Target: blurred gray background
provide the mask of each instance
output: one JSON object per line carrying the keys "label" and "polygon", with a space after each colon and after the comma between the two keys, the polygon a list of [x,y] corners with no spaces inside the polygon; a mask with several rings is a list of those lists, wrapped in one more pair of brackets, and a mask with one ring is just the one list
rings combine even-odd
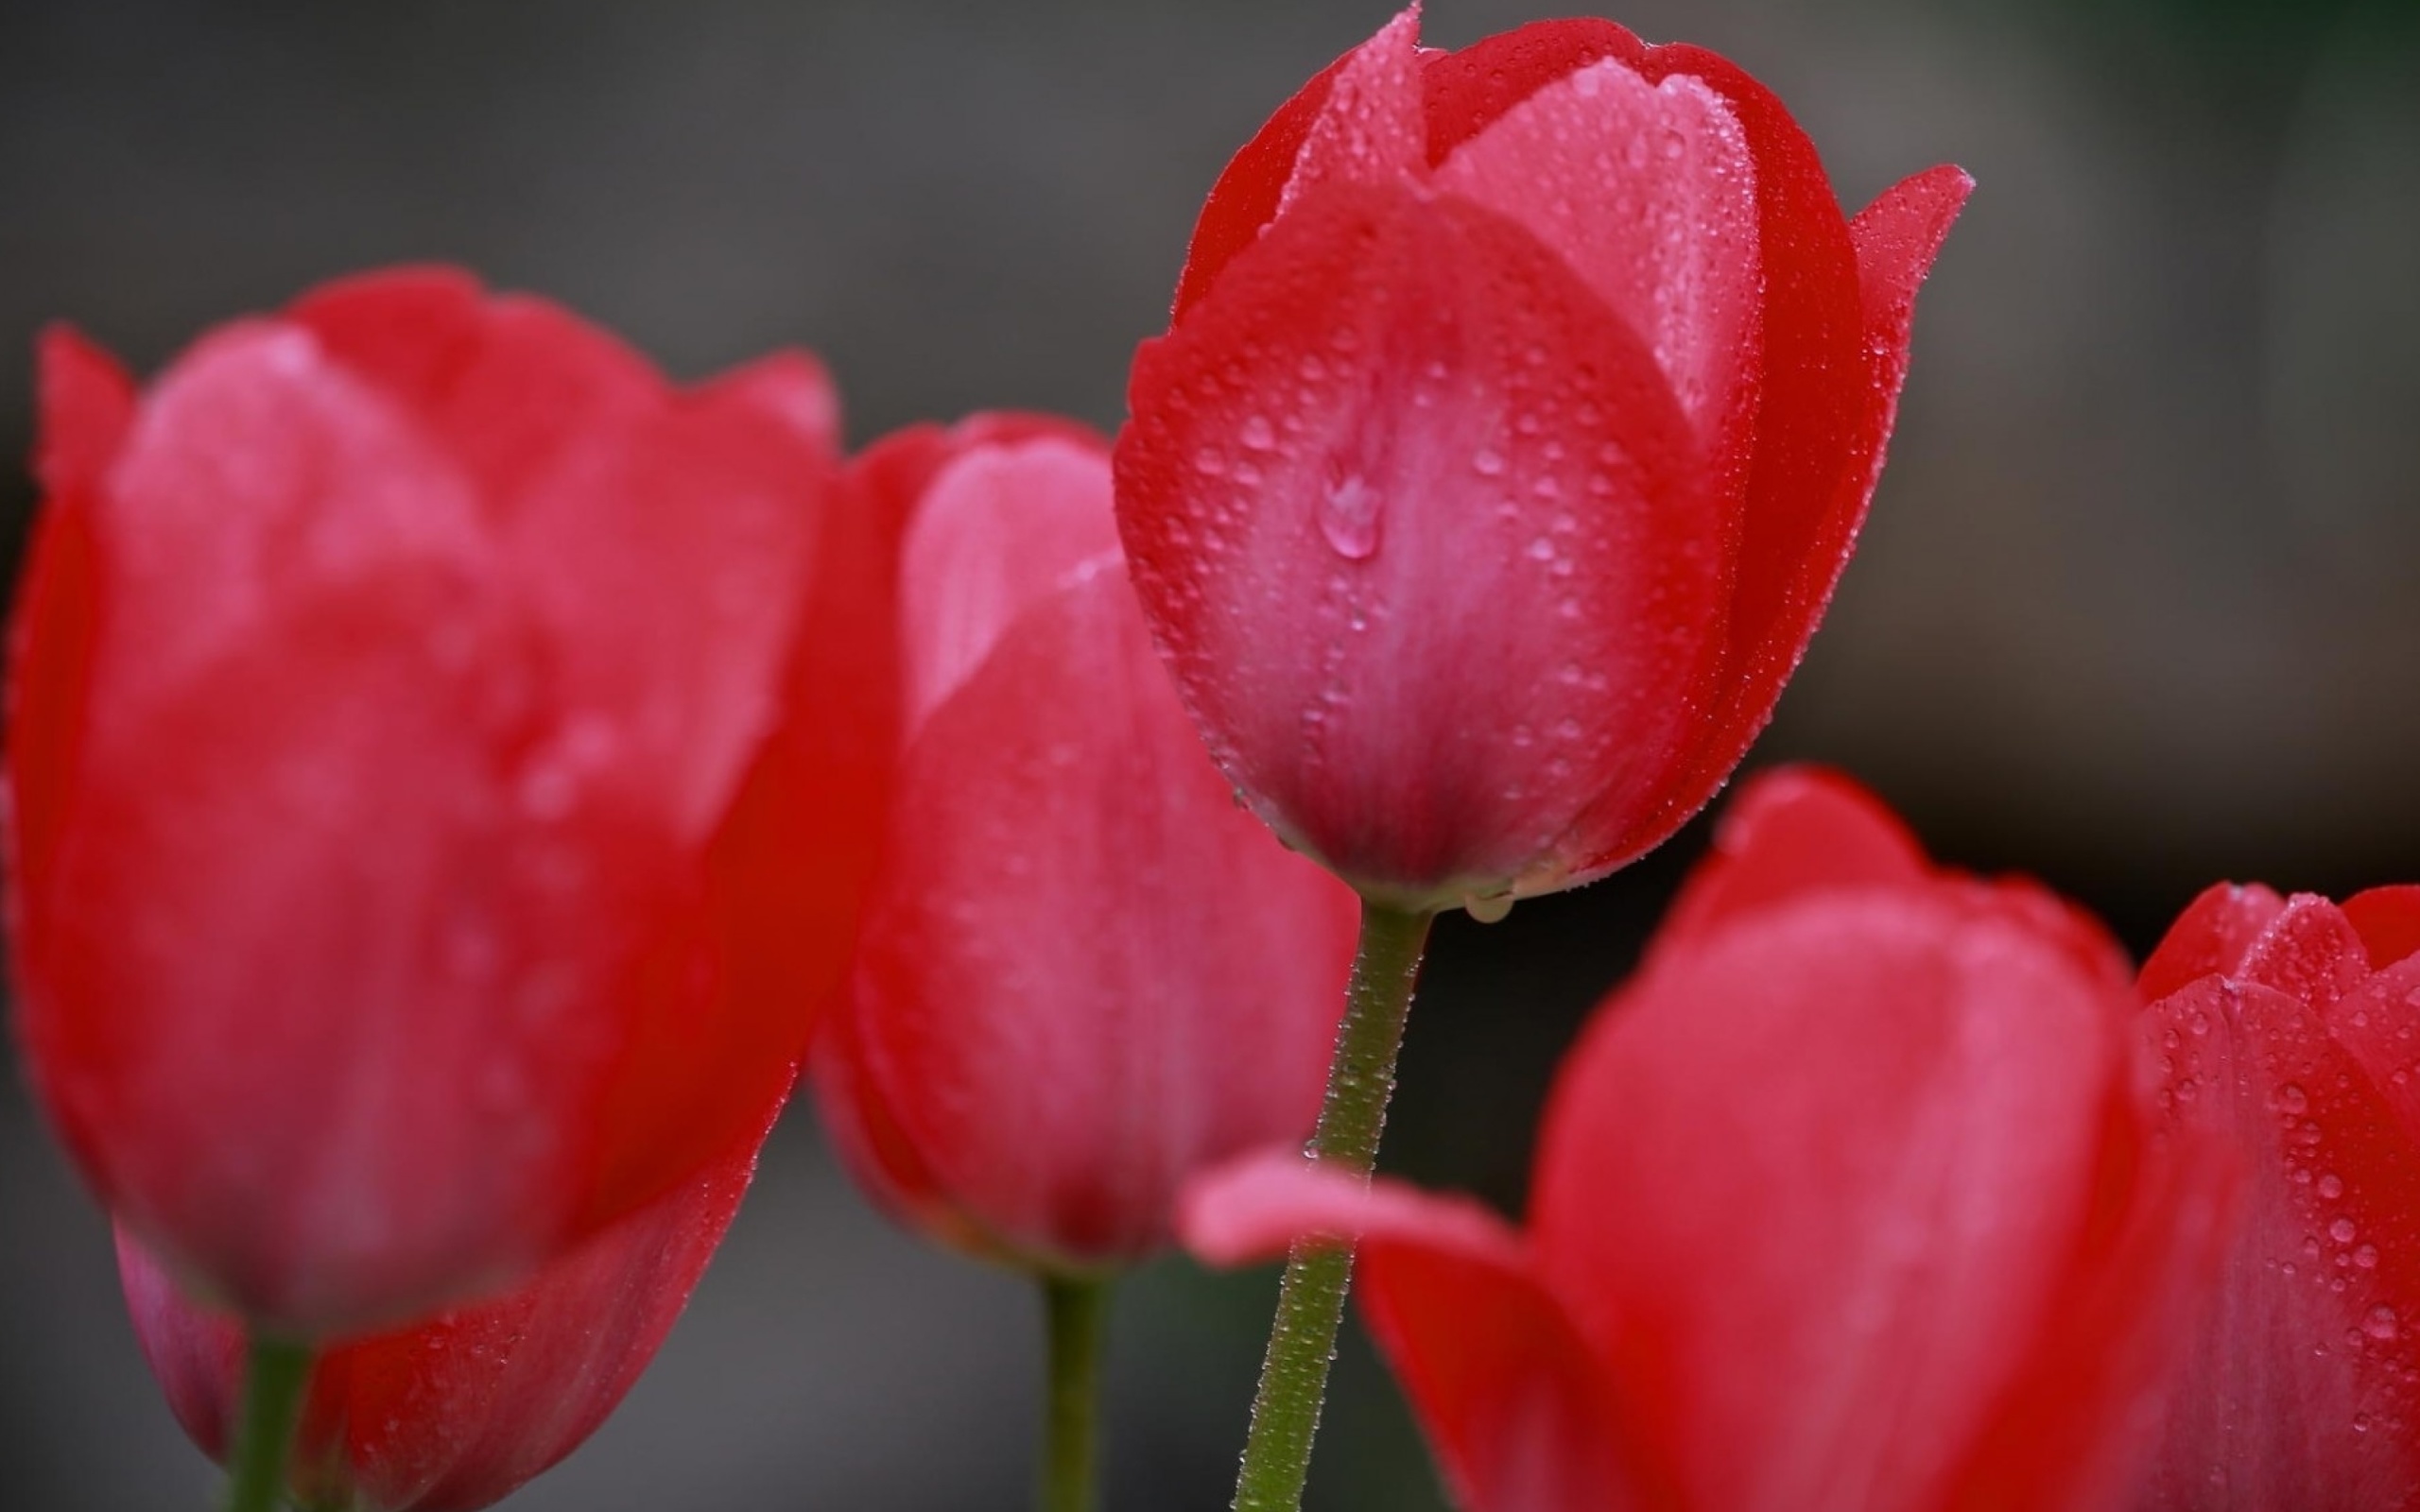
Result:
{"label": "blurred gray background", "polygon": [[[2339,893],[2420,871],[2420,7],[2410,0],[1638,0],[1616,16],[1650,38],[1712,44],[1778,89],[1821,147],[1850,209],[1908,171],[1956,160],[1981,182],[1922,301],[1912,382],[1865,545],[1757,763],[1802,756],[1844,764],[1882,790],[1950,859],[2036,873],[2098,908],[2140,950],[2199,885],[2222,875]],[[147,371],[204,327],[347,269],[436,257],[566,301],[689,376],[792,342],[830,360],[859,442],[909,420],[1002,404],[1058,409],[1114,426],[1132,345],[1160,329],[1192,215],[1225,158],[1298,83],[1387,18],[1391,0],[1029,0],[1023,4],[727,0],[313,6],[161,0],[0,2],[0,454],[29,446],[28,341],[42,321],[67,317]],[[751,1204],[656,1368],[585,1451],[507,1504],[516,1509],[1001,1509],[1025,1503],[1040,1354],[1037,1309],[1019,1280],[920,1248],[862,1209],[801,1111],[775,1137]],[[215,1480],[162,1408],[119,1314],[103,1225],[36,1124],[12,1062],[0,1076],[0,1504],[21,1512],[205,1507]],[[1625,970],[1703,829],[1622,877],[1483,929],[1447,920],[1410,1036],[1389,1163],[1517,1206],[1536,1099],[1579,1015]],[[1116,1314],[1110,1506],[1133,1512],[1223,1508],[1273,1280],[1163,1264],[1131,1285]],[[1442,1506],[1392,1386],[1355,1339],[1332,1407],[1311,1501],[1332,1512]],[[1433,0],[1428,38],[1454,46],[1533,17],[1537,0]],[[32,498],[15,471],[0,478],[11,554]]]}

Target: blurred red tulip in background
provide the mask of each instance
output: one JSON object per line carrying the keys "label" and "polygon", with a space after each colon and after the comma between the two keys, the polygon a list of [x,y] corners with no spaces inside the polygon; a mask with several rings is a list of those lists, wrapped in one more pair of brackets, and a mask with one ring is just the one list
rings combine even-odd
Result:
{"label": "blurred red tulip in background", "polygon": [[2314,896],[2283,899],[2265,888],[2216,886],[2183,914],[2141,975],[2165,1074],[2162,1101],[2180,1128],[2206,1131],[2240,1145],[2249,1177],[2244,1221],[2194,1347],[2176,1371],[2157,1476],[2141,1507],[2216,1512],[2275,1508],[2379,1512],[2420,1506],[2420,888],[2379,888],[2338,906]]}
{"label": "blurred red tulip in background", "polygon": [[1107,452],[1098,438],[1059,421],[986,416],[948,433],[921,428],[874,448],[856,470],[869,491],[892,493],[904,531],[898,576],[906,745],[850,991],[829,1018],[814,1061],[824,1118],[858,1177],[896,1216],[977,1251],[1057,1271],[1082,1272],[1138,1260],[1167,1242],[1177,1184],[1203,1166],[1261,1143],[1307,1138],[1316,1113],[1356,933],[1353,895],[1239,811],[1187,721],[1135,610],[1114,528]]}
{"label": "blurred red tulip in background", "polygon": [[1554,890],[1596,878],[1653,847],[1709,799],[1768,718],[1843,568],[1877,475],[1906,368],[1914,292],[1971,185],[1955,167],[1920,173],[1845,221],[1811,144],[1774,96],[1723,59],[1690,45],[1650,47],[1609,21],[1542,21],[1450,54],[1418,49],[1416,6],[1307,85],[1238,153],[1207,199],[1177,292],[1171,331],[1137,355],[1116,464],[1121,529],[1154,633],[1219,763],[1277,832],[1375,899],[1414,911]]}
{"label": "blurred red tulip in background", "polygon": [[1205,1257],[1228,1263],[1270,1253],[1302,1232],[1360,1233],[1365,1312],[1468,1512],[1580,1512],[1668,1506],[1737,1512],[2121,1507],[2149,1451],[2153,1392],[2206,1287],[2232,1172],[2221,1142],[2188,1130],[2160,1138],[2123,960],[2095,924],[2036,887],[1938,871],[1874,800],[1834,777],[1789,770],[1759,779],[1738,798],[1636,977],[1608,999],[1560,1074],[1540,1135],[1529,1227],[1518,1232],[1475,1206],[1383,1182],[1368,1195],[1297,1159],[1271,1156],[1208,1178],[1187,1194],[1185,1237]]}
{"label": "blurred red tulip in background", "polygon": [[[570,1452],[601,1424],[642,1373],[679,1315],[745,1194],[768,1121],[702,1173],[553,1262],[510,1293],[394,1332],[334,1348],[317,1362],[287,1480],[302,1505],[361,1512],[465,1512],[491,1505]],[[182,1298],[165,1271],[122,1228],[117,1238],[121,1274],[134,1331],[180,1423],[206,1453],[224,1459],[236,1412],[246,1344],[240,1327]]]}
{"label": "blurred red tulip in background", "polygon": [[877,765],[826,749],[822,730],[865,723],[807,631],[819,526],[838,485],[836,398],[820,367],[788,353],[681,391],[611,337],[538,299],[486,295],[463,274],[433,269],[362,276],[208,335],[145,392],[75,335],[44,338],[40,469],[47,496],[11,646],[10,860],[19,1032],[49,1117],[118,1221],[197,1297],[287,1338],[358,1332],[504,1286],[678,1186],[763,1125],[844,957],[861,860],[846,854]]}

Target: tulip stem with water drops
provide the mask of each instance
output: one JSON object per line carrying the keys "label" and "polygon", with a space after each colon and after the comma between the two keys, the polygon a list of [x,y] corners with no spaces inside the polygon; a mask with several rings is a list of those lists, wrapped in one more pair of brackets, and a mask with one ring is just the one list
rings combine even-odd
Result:
{"label": "tulip stem with water drops", "polygon": [[1104,1280],[1052,1276],[1043,1278],[1048,1341],[1048,1383],[1039,1500],[1040,1512],[1092,1512],[1098,1503],[1102,1366],[1112,1283]]}
{"label": "tulip stem with water drops", "polygon": [[[1301,1503],[1310,1455],[1351,1279],[1352,1247],[1331,1242],[1302,1241],[1288,1253],[1233,1505],[1236,1512],[1296,1512]],[[1364,899],[1358,946],[1313,1149],[1321,1162],[1366,1180],[1374,1168],[1400,1046],[1433,913],[1400,912]]]}
{"label": "tulip stem with water drops", "polygon": [[229,1457],[228,1512],[276,1512],[285,1503],[286,1469],[313,1365],[313,1349],[307,1344],[256,1334],[250,1341],[239,1419]]}

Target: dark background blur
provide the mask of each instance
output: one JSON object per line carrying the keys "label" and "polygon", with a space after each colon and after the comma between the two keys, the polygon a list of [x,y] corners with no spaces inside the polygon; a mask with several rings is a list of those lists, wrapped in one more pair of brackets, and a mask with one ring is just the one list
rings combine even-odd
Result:
{"label": "dark background blur", "polygon": [[[1923,298],[1910,395],[1861,556],[1756,762],[1806,756],[1843,764],[1876,785],[1950,859],[2037,873],[2100,909],[2139,951],[2200,885],[2225,875],[2335,893],[2420,874],[2420,44],[2414,0],[1636,1],[1617,16],[1650,38],[1710,43],[1778,89],[1822,148],[1848,207],[1932,162],[1959,161],[1981,184]],[[1295,85],[1385,20],[1392,0],[1106,0],[309,5],[0,0],[0,454],[29,446],[28,342],[41,321],[67,317],[148,371],[205,326],[366,265],[441,257],[575,305],[686,376],[798,342],[834,366],[859,441],[911,420],[1001,404],[1059,409],[1114,426],[1132,345],[1161,327],[1191,216],[1225,158]],[[1020,1281],[920,1248],[866,1213],[798,1116],[770,1145],[757,1192],[658,1366],[586,1450],[508,1504],[520,1509],[999,1509],[1024,1503],[1038,1368],[1036,1310]],[[161,1407],[119,1314],[103,1224],[37,1125],[11,1064],[0,1081],[0,1503],[15,1512],[204,1507],[215,1479]],[[1703,825],[1629,875],[1482,929],[1447,919],[1413,1027],[1389,1153],[1398,1170],[1518,1204],[1534,1103],[1580,1013],[1623,971]],[[1113,1512],[1223,1508],[1272,1282],[1165,1263],[1129,1288],[1115,1322]],[[1356,1339],[1332,1405],[1312,1502],[1335,1512],[1441,1505],[1392,1387]],[[1428,38],[1454,46],[1532,17],[1540,0],[1434,0]],[[32,493],[10,471],[0,502],[12,552]]]}

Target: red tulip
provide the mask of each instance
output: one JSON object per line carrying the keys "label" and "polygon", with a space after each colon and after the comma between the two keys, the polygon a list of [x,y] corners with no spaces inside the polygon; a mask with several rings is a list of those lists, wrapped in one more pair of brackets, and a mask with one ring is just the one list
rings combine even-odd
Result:
{"label": "red tulip", "polygon": [[9,854],[20,1033],[45,1108],[95,1188],[130,1232],[209,1301],[276,1333],[318,1337],[382,1326],[506,1283],[685,1181],[763,1116],[792,1074],[813,1003],[841,970],[867,851],[868,763],[845,749],[867,712],[838,679],[809,590],[820,518],[836,485],[834,393],[818,367],[786,354],[683,392],[601,332],[538,300],[488,296],[458,273],[407,270],[328,285],[280,315],[215,331],[142,394],[99,352],[64,331],[44,338],[41,472],[48,498],[18,613],[10,671]]}
{"label": "red tulip", "polygon": [[[764,1130],[760,1128],[701,1174],[551,1263],[510,1294],[330,1350],[317,1364],[287,1479],[301,1504],[361,1512],[459,1512],[488,1506],[567,1455],[602,1423],[642,1373],[676,1320],[746,1192]],[[121,1228],[117,1238],[121,1275],[137,1338],[180,1423],[207,1454],[223,1460],[237,1413],[246,1343],[238,1322],[201,1310],[180,1294],[164,1269]]]}
{"label": "red tulip", "polygon": [[1265,1161],[1206,1182],[1187,1197],[1187,1242],[1223,1262],[1263,1253],[1299,1232],[1361,1233],[1363,1305],[1461,1503],[1472,1512],[1589,1512],[1656,1505],[1726,1512],[2116,1506],[2145,1448],[2143,1406],[2210,1260],[2223,1152],[2191,1139],[2158,1141],[2123,963],[2098,928],[2029,884],[1986,883],[1932,868],[1891,816],[1838,779],[1799,772],[1763,778],[1743,795],[1636,977],[1606,1002],[1559,1076],[1540,1136],[1529,1227],[1518,1232],[1472,1205],[1383,1183],[1370,1195],[1294,1159]]}
{"label": "red tulip", "polygon": [[1175,1186],[1193,1171],[1265,1142],[1305,1138],[1315,1117],[1356,930],[1353,896],[1240,812],[1191,730],[1132,604],[1112,522],[1108,460],[1099,439],[1063,425],[988,417],[949,435],[921,430],[875,449],[859,471],[907,522],[899,573],[906,746],[849,993],[832,1015],[814,1061],[824,1115],[859,1177],[890,1211],[941,1238],[1046,1270],[1087,1271],[1135,1259],[1166,1243]]}
{"label": "red tulip", "polygon": [[1949,166],[1910,178],[1844,222],[1811,145],[1773,95],[1721,58],[1689,45],[1650,47],[1607,21],[1542,21],[1452,54],[1418,49],[1416,6],[1305,87],[1235,159],[1208,198],[1177,293],[1172,330],[1138,353],[1116,462],[1121,530],[1154,634],[1218,762],[1277,832],[1375,899],[1409,911],[1549,891],[1591,880],[1655,846],[1711,797],[1769,716],[1841,572],[1877,476],[1906,365],[1914,291],[1972,184]]}
{"label": "red tulip", "polygon": [[2163,1100],[2178,1124],[2237,1143],[2249,1172],[2244,1226],[2225,1260],[2220,1292],[2175,1379],[2157,1472],[2140,1506],[2163,1509],[2399,1509],[2420,1503],[2420,888],[2383,889],[2336,906],[2320,898],[2217,886],[2195,902],[2144,970],[2141,984],[2167,1073]]}

